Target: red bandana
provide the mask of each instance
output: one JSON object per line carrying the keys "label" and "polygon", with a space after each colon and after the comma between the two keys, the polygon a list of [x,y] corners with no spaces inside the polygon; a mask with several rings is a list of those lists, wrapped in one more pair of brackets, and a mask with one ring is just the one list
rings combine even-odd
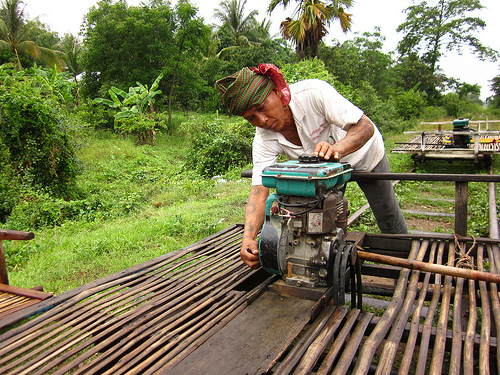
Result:
{"label": "red bandana", "polygon": [[283,93],[281,99],[284,105],[290,104],[291,96],[290,89],[288,84],[284,78],[281,72],[275,65],[271,64],[261,64],[257,67],[253,67],[252,71],[258,74],[268,75],[269,77],[280,91]]}

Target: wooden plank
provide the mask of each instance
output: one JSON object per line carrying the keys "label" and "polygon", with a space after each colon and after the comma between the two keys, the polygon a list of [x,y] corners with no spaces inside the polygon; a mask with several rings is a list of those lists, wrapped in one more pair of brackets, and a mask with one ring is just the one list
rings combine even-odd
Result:
{"label": "wooden plank", "polygon": [[[438,274],[435,277],[435,282],[433,286],[433,296],[429,306],[427,315],[424,322],[420,343],[417,365],[415,372],[416,375],[423,375],[427,374],[427,362],[429,349],[429,345],[434,321],[434,317],[441,295],[441,281],[442,275]],[[436,261],[437,265],[442,264],[445,242],[441,242],[438,248],[438,252]]]}
{"label": "wooden plank", "polygon": [[464,348],[463,363],[464,375],[474,375],[474,342],[477,320],[476,288],[474,280],[469,280],[469,315],[467,328],[466,332],[466,336],[464,342]]}
{"label": "wooden plank", "polygon": [[[429,373],[434,374],[439,374],[443,364],[447,337],[447,328],[449,316],[449,311],[452,287],[453,280],[452,276],[446,275],[444,283],[444,290],[441,303],[441,307],[437,325],[436,339],[435,340],[433,353]],[[455,252],[450,249],[448,256],[448,264],[454,264]],[[454,244],[450,244],[450,248],[455,246]]]}
{"label": "wooden plank", "polygon": [[3,249],[3,244],[1,238],[0,240],[0,284],[4,284],[8,285],[9,284],[7,268],[6,262]]}
{"label": "wooden plank", "polygon": [[[389,305],[385,311],[379,322],[374,329],[361,348],[358,360],[353,372],[355,374],[366,374],[368,371],[372,362],[374,355],[390,329],[399,312],[406,293],[408,279],[410,272],[408,269],[403,269],[400,274],[394,294],[394,295]],[[409,259],[413,259],[416,257],[420,244],[418,241],[414,241],[410,252]]]}
{"label": "wooden plank", "polygon": [[8,285],[2,284],[0,284],[0,292],[2,292],[9,293],[30,298],[36,298],[34,299],[44,300],[53,296],[51,293],[42,292],[37,290],[31,289],[27,289]]}
{"label": "wooden plank", "polygon": [[[359,349],[360,344],[365,335],[365,332],[373,316],[373,313],[364,313],[358,323],[355,329],[352,333],[348,341],[347,340],[346,346],[342,353],[336,366],[332,372],[332,374],[347,374],[355,356]],[[322,374],[319,370],[317,374]]]}
{"label": "wooden plank", "polygon": [[[490,295],[494,320],[495,321],[496,333],[500,332],[500,300],[498,292],[498,288],[496,284],[490,284]],[[499,252],[498,246],[487,245],[488,256],[490,263],[490,272],[494,273],[498,273],[499,271],[500,264],[498,264],[497,259],[494,254]],[[500,369],[500,345],[497,345],[496,359],[497,369]]]}
{"label": "wooden plank", "polygon": [[205,375],[212,374],[217,375],[260,374],[270,369],[280,356],[302,330],[309,320],[309,311],[315,302],[279,296],[270,292],[265,293],[215,335],[204,343],[187,358],[169,371],[169,375],[181,375],[190,374]]}
{"label": "wooden plank", "polygon": [[0,313],[0,320],[1,320],[19,311],[21,311],[27,308],[40,302],[40,300],[36,299],[29,299],[20,304],[19,304],[15,306],[4,312]]}
{"label": "wooden plank", "polygon": [[19,231],[0,229],[0,240],[30,240],[34,238],[35,237],[34,233],[30,232]]}
{"label": "wooden plank", "polygon": [[333,337],[348,311],[348,306],[338,306],[324,328],[320,333],[312,344],[308,347],[307,351],[303,356],[294,374],[299,375],[305,375],[310,374],[314,366],[327,346],[333,339]]}
{"label": "wooden plank", "polygon": [[[400,365],[399,374],[409,374],[413,358],[420,327],[421,327],[420,321],[429,286],[431,273],[426,273],[422,285],[417,303],[413,315],[411,323],[409,335],[406,344],[404,353]],[[437,242],[432,242],[429,258],[430,263],[434,261],[437,246]]]}
{"label": "wooden plank", "polygon": [[[482,313],[481,326],[481,337],[479,355],[479,374],[490,374],[490,361],[489,357],[490,353],[489,346],[490,348],[491,323],[490,302],[489,304],[488,292],[486,282],[479,281],[481,300],[481,309]],[[477,266],[478,270],[483,271],[484,269],[483,254],[484,246],[479,244],[477,258]]]}
{"label": "wooden plank", "polygon": [[437,212],[429,211],[407,210],[400,210],[404,213],[418,215],[423,215],[433,217],[445,217],[454,218],[456,214],[452,213]]}
{"label": "wooden plank", "polygon": [[[317,373],[319,375],[330,374],[335,361],[341,350],[344,346],[344,344],[348,337],[351,333],[352,328],[356,322],[359,315],[361,311],[357,309],[352,309],[348,314],[346,318],[346,322],[330,348]],[[373,313],[365,313],[362,315],[369,315],[364,319],[369,319],[370,321],[373,316]]]}
{"label": "wooden plank", "polygon": [[293,347],[277,368],[273,369],[273,375],[285,375],[290,374],[306,352],[309,347],[316,339],[326,325],[330,322],[332,317],[334,317],[335,307],[331,306],[326,306],[321,312],[304,334]]}
{"label": "wooden plank", "polygon": [[[393,367],[393,365],[405,327],[412,310],[417,293],[419,277],[419,272],[414,270],[411,274],[409,283],[407,287],[407,291],[404,297],[401,309],[397,315],[390,332],[385,342],[379,363],[377,367],[376,374],[384,374],[389,373]],[[419,260],[423,259],[427,251],[429,243],[428,241],[423,241],[420,246],[416,259]]]}
{"label": "wooden plank", "polygon": [[[29,326],[33,326],[42,320],[45,320],[51,317],[54,307],[59,306],[62,311],[65,307],[60,304],[75,304],[79,301],[83,300],[94,294],[98,293],[124,283],[130,282],[163,266],[192,252],[196,253],[206,245],[219,240],[221,235],[241,235],[243,228],[243,224],[235,224],[193,244],[181,249],[174,251],[137,265],[104,277],[63,293],[54,297],[44,301],[39,304],[22,311],[22,313],[14,314],[0,321],[0,328],[7,327],[24,319],[48,310],[53,310],[34,319],[27,325],[23,325],[23,329]],[[2,342],[18,333],[18,328],[14,328],[6,332],[0,336],[0,347]]]}
{"label": "wooden plank", "polygon": [[455,233],[465,237],[467,234],[467,213],[468,191],[468,182],[460,182],[456,181],[455,184]]}

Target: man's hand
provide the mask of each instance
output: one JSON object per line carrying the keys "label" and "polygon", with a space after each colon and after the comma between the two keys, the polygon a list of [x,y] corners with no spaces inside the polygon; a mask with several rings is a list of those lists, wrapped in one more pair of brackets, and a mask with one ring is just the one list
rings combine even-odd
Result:
{"label": "man's hand", "polygon": [[344,138],[332,145],[326,142],[321,142],[316,145],[315,150],[313,154],[323,158],[326,160],[339,161],[344,157],[358,150],[365,145],[372,136],[373,136],[375,127],[369,118],[363,114],[361,118],[357,123],[350,126]]}
{"label": "man's hand", "polygon": [[261,185],[253,185],[247,202],[245,214],[245,224],[240,255],[243,262],[253,269],[258,268],[260,264],[259,259],[258,242],[256,241],[257,235],[264,222],[265,216],[265,206],[266,200],[269,194],[269,189]]}
{"label": "man's hand", "polygon": [[321,142],[316,145],[315,150],[313,154],[314,155],[318,156],[327,160],[335,161],[339,161],[343,156],[340,150],[333,145],[330,144],[326,142]]}
{"label": "man's hand", "polygon": [[242,240],[242,247],[240,251],[240,256],[243,262],[253,269],[257,269],[260,265],[259,257],[258,242],[255,240],[247,239]]}

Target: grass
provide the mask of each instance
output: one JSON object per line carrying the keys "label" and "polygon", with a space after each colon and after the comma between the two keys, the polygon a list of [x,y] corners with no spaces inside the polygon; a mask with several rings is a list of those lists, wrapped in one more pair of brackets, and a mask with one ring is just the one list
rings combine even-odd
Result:
{"label": "grass", "polygon": [[[200,176],[185,167],[188,156],[187,142],[180,133],[172,135],[159,135],[155,146],[136,146],[134,138],[125,138],[105,132],[94,132],[89,134],[79,152],[82,168],[77,184],[82,197],[92,201],[87,211],[59,226],[35,230],[36,238],[30,241],[5,241],[4,246],[9,266],[10,285],[28,288],[41,284],[46,291],[57,294],[99,278],[191,244],[230,225],[244,221],[244,207],[252,181],[240,177],[241,171],[250,167],[232,169],[223,176],[226,182],[218,182]],[[395,188],[403,207],[420,204],[423,190],[431,196],[454,196],[453,183],[403,182]],[[472,235],[483,235],[487,226],[487,185],[478,183],[469,185],[471,221],[468,229]],[[393,135],[385,138],[388,156],[393,172],[405,172],[414,164],[408,155],[390,154],[389,150],[408,135]],[[356,183],[348,183],[346,193],[352,213],[365,204],[366,200]],[[368,209],[350,230],[378,233],[372,212]],[[456,169],[468,173],[485,173],[469,162]],[[435,173],[439,165],[426,164],[417,166],[417,172],[425,171]],[[499,175],[500,167],[495,159],[493,172]],[[443,204],[437,208],[449,211],[449,205]]]}

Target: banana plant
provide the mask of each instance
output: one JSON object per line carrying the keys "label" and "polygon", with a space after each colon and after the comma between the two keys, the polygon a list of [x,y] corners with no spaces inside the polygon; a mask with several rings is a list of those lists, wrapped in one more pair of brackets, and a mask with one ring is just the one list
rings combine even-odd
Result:
{"label": "banana plant", "polygon": [[138,86],[130,87],[128,93],[114,86],[110,88],[109,93],[112,100],[101,98],[95,98],[96,102],[105,104],[113,108],[118,108],[121,110],[113,117],[117,120],[129,117],[138,117],[142,118],[153,113],[154,97],[162,92],[161,90],[157,90],[160,82],[164,74],[160,74],[155,80],[149,89],[146,85],[136,82]]}
{"label": "banana plant", "polygon": [[161,90],[158,90],[159,82],[163,78],[163,74],[159,74],[149,89],[147,86],[137,82],[138,86],[130,87],[128,93],[114,86],[109,91],[111,100],[103,98],[98,98],[94,100],[99,103],[105,104],[112,108],[119,108],[119,112],[114,115],[115,123],[115,128],[127,133],[134,133],[138,137],[139,143],[143,144],[148,142],[153,145],[155,141],[155,134],[156,134],[153,105],[155,100],[155,95],[161,94]]}

